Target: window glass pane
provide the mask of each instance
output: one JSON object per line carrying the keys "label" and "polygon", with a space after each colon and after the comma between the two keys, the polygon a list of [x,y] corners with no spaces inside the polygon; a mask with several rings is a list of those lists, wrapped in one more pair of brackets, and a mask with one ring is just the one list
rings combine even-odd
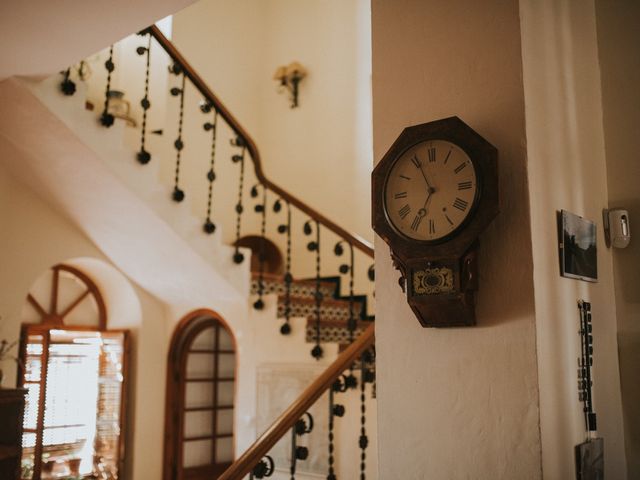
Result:
{"label": "window glass pane", "polygon": [[35,434],[25,434],[24,438],[23,445],[30,445],[27,447],[23,447],[23,454],[21,462],[21,480],[31,480],[33,476],[34,460],[34,456],[33,452],[36,440]]}
{"label": "window glass pane", "polygon": [[27,355],[42,355],[43,349],[42,345],[43,341],[42,335],[28,335],[28,341],[27,345],[26,350]]}
{"label": "window glass pane", "polygon": [[218,463],[233,462],[233,438],[229,437],[230,438],[223,438],[217,439],[216,444],[216,462]]}
{"label": "window glass pane", "polygon": [[222,434],[233,433],[233,410],[219,410],[217,413],[217,433]]}
{"label": "window glass pane", "polygon": [[211,406],[213,402],[213,386],[209,383],[187,383],[185,393],[186,397],[185,402],[186,407],[190,407]]}
{"label": "window glass pane", "polygon": [[225,329],[221,327],[219,330],[220,331],[219,346],[220,349],[229,350],[233,350],[234,348],[233,341],[231,336]]}
{"label": "window glass pane", "polygon": [[234,398],[234,388],[235,382],[220,382],[217,384],[218,388],[218,405],[232,405]]}
{"label": "window glass pane", "polygon": [[186,412],[184,422],[184,437],[193,437],[207,435],[211,435],[212,431],[213,413],[210,411],[198,411],[194,412]]}
{"label": "window glass pane", "polygon": [[211,464],[212,458],[212,440],[203,440],[201,441],[192,441],[183,443],[183,467],[191,467]]}
{"label": "window glass pane", "polygon": [[222,354],[218,356],[218,373],[220,377],[234,377],[235,367],[235,355],[229,354]]}
{"label": "window glass pane", "polygon": [[75,458],[80,459],[79,473],[84,474],[91,474],[97,423],[98,375],[101,341],[99,332],[83,332],[52,330],[50,336],[49,357],[47,367],[47,387],[45,399],[45,407],[43,443],[43,461],[64,460]]}
{"label": "window glass pane", "polygon": [[[51,330],[48,352],[44,420],[44,428],[42,438],[42,464],[43,478],[74,478],[80,475],[99,474],[102,479],[118,479],[117,458],[119,448],[120,420],[123,374],[124,334],[89,331]],[[28,383],[24,385],[28,390],[24,426],[29,429],[37,430],[39,384]],[[25,432],[23,439],[23,464],[24,478],[29,478],[37,436],[31,432]],[[34,379],[41,374],[42,358],[28,354],[25,364],[25,379]],[[27,345],[26,352],[33,353],[42,352],[42,335],[29,335],[28,339],[36,343]]]}
{"label": "window glass pane", "polygon": [[212,328],[207,328],[198,334],[191,345],[191,349],[213,349],[215,345],[215,328],[211,327]]}
{"label": "window glass pane", "polygon": [[36,429],[39,405],[40,384],[28,384],[24,386],[27,390],[24,418],[23,425],[25,429]]}
{"label": "window glass pane", "polygon": [[38,382],[40,381],[42,362],[40,356],[28,356],[25,362],[25,382]]}
{"label": "window glass pane", "polygon": [[186,370],[187,378],[212,378],[214,375],[214,368],[215,356],[211,354],[198,354],[190,353],[187,358],[187,365]]}
{"label": "window glass pane", "polygon": [[[64,311],[87,292],[87,285],[72,273],[62,270],[59,273],[58,304],[58,311]],[[99,327],[99,310],[93,295],[89,294],[84,297],[64,318],[65,325],[81,326],[88,327]]]}

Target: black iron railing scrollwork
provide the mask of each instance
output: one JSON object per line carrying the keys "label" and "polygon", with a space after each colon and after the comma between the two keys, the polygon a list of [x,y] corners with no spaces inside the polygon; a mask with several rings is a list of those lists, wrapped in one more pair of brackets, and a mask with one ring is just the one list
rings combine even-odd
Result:
{"label": "black iron railing scrollwork", "polygon": [[258,298],[253,305],[255,309],[260,310],[264,309],[264,302],[263,298],[264,292],[264,275],[266,255],[265,245],[267,207],[267,190],[264,186],[257,184],[251,188],[251,196],[254,198],[258,197],[259,193],[259,188],[262,187],[262,202],[254,206],[255,211],[261,215],[261,224],[259,245],[258,258],[258,262],[259,266],[258,270]]}
{"label": "black iron railing scrollwork", "polygon": [[290,480],[295,480],[296,470],[298,461],[303,461],[307,459],[309,455],[309,451],[307,447],[298,445],[298,438],[309,434],[313,431],[314,423],[313,417],[309,412],[305,412],[304,418],[300,418],[293,426],[291,432],[291,453],[290,476]]}
{"label": "black iron railing scrollwork", "polygon": [[236,218],[235,239],[235,248],[233,256],[233,261],[237,264],[244,262],[244,256],[240,251],[239,241],[241,236],[241,230],[242,214],[244,210],[243,201],[243,193],[245,169],[245,148],[241,139],[239,137],[231,143],[235,146],[241,147],[241,153],[232,156],[232,162],[239,164],[238,198],[235,207]]}
{"label": "black iron railing scrollwork", "polygon": [[347,391],[349,387],[347,385],[346,377],[342,374],[341,377],[336,380],[329,391],[329,421],[328,425],[329,429],[328,438],[328,471],[327,480],[337,480],[335,469],[334,421],[336,417],[340,418],[344,416],[345,412],[345,408],[343,404],[335,403],[335,393],[343,393]]}
{"label": "black iron railing scrollwork", "polygon": [[314,340],[315,344],[311,351],[311,355],[317,359],[322,358],[324,352],[320,342],[321,317],[323,294],[321,290],[321,259],[320,228],[320,222],[309,220],[304,224],[303,233],[310,237],[315,229],[315,240],[312,240],[307,243],[307,249],[311,252],[315,252],[315,291],[314,293],[315,307],[314,315],[315,319],[315,331]]}
{"label": "black iron railing scrollwork", "polygon": [[143,111],[142,117],[141,134],[140,149],[137,154],[136,157],[139,163],[146,164],[151,160],[151,154],[145,149],[147,129],[147,121],[148,111],[151,106],[149,95],[150,76],[151,56],[151,50],[152,40],[151,35],[147,32],[147,45],[137,47],[136,51],[139,56],[145,55],[145,74],[144,95],[140,102],[140,105]]}
{"label": "black iron railing scrollwork", "polygon": [[[283,279],[285,291],[284,298],[284,316],[285,320],[280,329],[281,335],[289,335],[291,332],[290,318],[291,320],[291,286],[293,281],[293,277],[291,272],[292,264],[292,241],[291,222],[292,218],[291,205],[289,201],[284,201],[286,208],[286,223],[279,224],[277,228],[278,233],[286,235],[286,246],[284,272]],[[282,209],[283,200],[279,198],[274,202],[273,209],[274,213],[279,213]]]}
{"label": "black iron railing scrollwork", "polygon": [[272,457],[267,454],[253,469],[250,474],[250,480],[257,479],[267,478],[272,476],[275,470],[275,464]]}
{"label": "black iron railing scrollwork", "polygon": [[172,199],[176,202],[182,202],[185,197],[185,192],[180,187],[180,180],[182,153],[185,146],[183,138],[184,112],[184,102],[186,82],[186,77],[181,67],[174,65],[171,69],[172,73],[177,76],[181,76],[180,87],[175,86],[171,88],[170,92],[172,96],[179,97],[178,127],[177,132],[177,137],[173,144],[176,151],[174,182],[174,186],[172,194]]}
{"label": "black iron railing scrollwork", "polygon": [[109,106],[111,95],[111,84],[112,74],[115,69],[115,65],[113,60],[114,56],[114,48],[112,44],[109,51],[109,57],[105,64],[105,68],[107,71],[107,78],[105,90],[105,94],[104,105],[102,113],[100,119],[101,124],[106,127],[111,127],[114,122],[114,116],[109,111]]}
{"label": "black iron railing scrollwork", "polygon": [[211,131],[210,169],[207,172],[206,177],[209,184],[208,189],[206,217],[203,227],[204,233],[211,234],[215,232],[216,226],[212,219],[213,191],[213,186],[216,179],[215,164],[216,156],[218,112],[212,106],[209,102],[203,101],[200,106],[201,110],[204,114],[209,114],[213,110],[213,118],[212,122],[207,121],[203,125],[204,131]]}

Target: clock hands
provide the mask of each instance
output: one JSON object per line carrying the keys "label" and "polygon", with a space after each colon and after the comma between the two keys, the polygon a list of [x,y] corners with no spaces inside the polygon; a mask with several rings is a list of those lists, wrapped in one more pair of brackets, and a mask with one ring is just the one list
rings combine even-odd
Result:
{"label": "clock hands", "polygon": [[420,212],[418,213],[423,212],[422,215],[426,215],[428,210],[427,209],[433,194],[435,191],[435,189],[431,187],[427,190],[427,198],[424,203],[422,208],[418,211]]}
{"label": "clock hands", "polygon": [[[424,171],[422,163],[419,164],[419,169],[427,185],[428,189],[429,190],[433,190],[433,189],[430,184]],[[433,193],[432,191],[431,193]]]}
{"label": "clock hands", "polygon": [[417,231],[418,228],[423,218],[427,215],[428,209],[429,204],[432,197],[432,195],[436,190],[429,186],[427,193],[427,197],[421,209],[419,209],[415,217],[411,226],[411,230]]}

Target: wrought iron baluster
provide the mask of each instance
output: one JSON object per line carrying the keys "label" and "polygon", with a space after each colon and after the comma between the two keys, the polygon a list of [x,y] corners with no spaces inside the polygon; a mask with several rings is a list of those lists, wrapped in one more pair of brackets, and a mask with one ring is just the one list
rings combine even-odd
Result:
{"label": "wrought iron baluster", "polygon": [[107,71],[107,79],[105,91],[105,99],[104,104],[103,111],[100,118],[100,122],[103,126],[107,127],[111,127],[114,122],[114,116],[108,112],[110,96],[112,74],[115,69],[115,65],[113,59],[113,52],[114,48],[112,44],[109,51],[109,57],[105,64],[105,68]]}
{"label": "wrought iron baluster", "polygon": [[242,204],[244,182],[245,150],[244,142],[239,137],[232,144],[236,146],[242,146],[241,154],[232,156],[232,161],[235,163],[239,163],[240,167],[238,194],[238,200],[235,207],[236,215],[236,225],[235,248],[233,256],[233,261],[237,264],[244,262],[244,255],[240,252],[238,243],[240,238],[241,230],[241,216],[243,212],[243,202]]}
{"label": "wrought iron baluster", "polygon": [[[316,251],[315,300],[315,345],[311,351],[311,355],[318,360],[323,357],[323,350],[320,344],[321,316],[321,309],[323,297],[321,290],[321,268],[320,245],[320,224],[316,219],[315,223],[316,237],[315,241],[308,242],[307,247],[308,251]],[[303,232],[308,236],[312,234],[311,219],[304,224]]]}
{"label": "wrought iron baluster", "polygon": [[141,147],[136,157],[139,163],[146,164],[151,160],[151,154],[145,149],[147,122],[147,113],[151,105],[149,98],[150,63],[151,43],[151,34],[147,32],[140,33],[148,35],[147,47],[141,46],[137,47],[136,51],[138,55],[146,55],[145,76],[144,97],[141,99],[140,104],[143,110],[141,133]]}
{"label": "wrought iron baluster", "polygon": [[[261,228],[259,250],[258,256],[259,266],[258,289],[258,294],[259,298],[255,301],[253,305],[255,309],[260,310],[264,309],[263,293],[264,295],[264,270],[266,258],[265,244],[266,226],[266,218],[267,188],[262,184],[262,203],[255,206],[255,211],[261,214]],[[251,196],[255,199],[258,195],[258,184],[251,189]]]}
{"label": "wrought iron baluster", "polygon": [[290,479],[295,480],[295,476],[297,463],[298,459],[303,461],[307,459],[309,454],[307,447],[297,445],[297,437],[300,436],[311,433],[313,429],[314,424],[312,415],[307,411],[305,415],[308,421],[305,421],[303,417],[297,421],[292,429],[291,465],[290,468]]}
{"label": "wrought iron baluster", "polygon": [[76,90],[76,84],[70,78],[71,71],[71,67],[64,72],[64,76],[63,80],[60,84],[60,89],[63,94],[67,96],[70,96],[74,94]]}
{"label": "wrought iron baluster", "polygon": [[367,364],[372,364],[374,360],[374,356],[371,350],[368,350],[362,353],[361,360],[360,398],[360,409],[361,413],[360,422],[360,429],[359,446],[361,451],[360,458],[360,480],[365,480],[366,476],[366,451],[368,444],[368,437],[366,431],[366,384],[375,382],[375,373],[367,367]]}
{"label": "wrought iron baluster", "polygon": [[[207,173],[207,179],[209,183],[208,192],[207,208],[206,219],[203,226],[203,230],[208,234],[213,234],[217,226],[211,221],[213,190],[213,184],[216,178],[215,169],[216,144],[217,130],[218,114],[217,110],[214,110],[213,122],[208,122],[204,123],[203,127],[205,131],[211,131],[211,136],[210,170]],[[203,113],[208,113],[214,108],[207,102],[203,102],[200,107]]]}
{"label": "wrought iron baluster", "polygon": [[170,91],[171,95],[180,97],[179,111],[178,134],[177,138],[174,143],[174,146],[176,150],[176,161],[174,181],[174,189],[172,195],[173,200],[177,202],[182,202],[185,197],[185,192],[179,188],[179,182],[181,163],[181,156],[184,145],[182,137],[184,114],[184,97],[186,81],[186,76],[181,69],[176,69],[174,66],[174,70],[182,72],[181,88],[173,87]]}
{"label": "wrought iron baluster", "polygon": [[[354,309],[355,305],[354,288],[354,274],[355,268],[353,244],[347,243],[350,253],[350,257],[349,264],[344,263],[339,266],[339,272],[342,274],[349,274],[349,317],[347,325],[349,333],[349,341],[351,344],[354,340],[354,334],[356,329],[357,323],[356,317]],[[342,256],[344,252],[343,241],[339,241],[334,248],[334,253],[338,256]]]}
{"label": "wrought iron baluster", "polygon": [[250,474],[249,480],[266,478],[272,476],[275,470],[275,465],[273,460],[271,456],[267,455],[253,468]]}
{"label": "wrought iron baluster", "polygon": [[[279,332],[283,335],[288,335],[291,331],[290,319],[291,313],[291,287],[293,280],[291,272],[291,248],[292,244],[291,239],[291,204],[286,200],[287,212],[287,219],[286,224],[280,224],[278,227],[278,233],[286,233],[287,237],[286,242],[285,273],[283,278],[285,286],[285,297],[284,306],[285,322],[281,327]],[[281,199],[277,199],[273,206],[273,211],[277,213],[282,209]]]}
{"label": "wrought iron baluster", "polygon": [[334,417],[343,417],[345,413],[345,408],[343,405],[334,403],[334,393],[343,392],[347,391],[346,377],[343,375],[336,380],[329,391],[329,432],[328,437],[329,441],[328,448],[328,471],[327,480],[336,480],[336,478],[334,467],[335,460],[334,455]]}

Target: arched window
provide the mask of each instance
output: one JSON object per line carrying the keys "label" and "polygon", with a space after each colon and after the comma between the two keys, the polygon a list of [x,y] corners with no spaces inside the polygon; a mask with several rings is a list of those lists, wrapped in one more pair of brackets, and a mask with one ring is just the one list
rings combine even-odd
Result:
{"label": "arched window", "polygon": [[124,456],[124,420],[123,401],[126,382],[126,358],[128,335],[126,331],[106,331],[107,314],[105,304],[95,283],[85,274],[73,267],[60,264],[38,279],[29,292],[24,310],[20,352],[21,364],[19,382],[27,391],[24,421],[22,470],[22,480],[88,477],[106,479],[117,479]]}
{"label": "arched window", "polygon": [[234,455],[234,409],[236,352],[234,338],[222,319],[212,311],[200,310],[189,315],[180,322],[173,335],[168,358],[165,431],[164,480],[216,479],[232,462]]}

